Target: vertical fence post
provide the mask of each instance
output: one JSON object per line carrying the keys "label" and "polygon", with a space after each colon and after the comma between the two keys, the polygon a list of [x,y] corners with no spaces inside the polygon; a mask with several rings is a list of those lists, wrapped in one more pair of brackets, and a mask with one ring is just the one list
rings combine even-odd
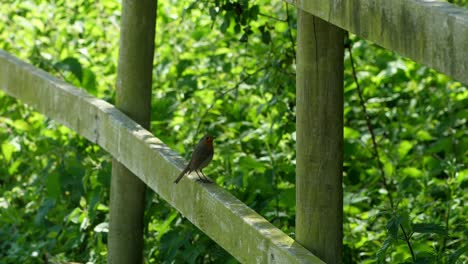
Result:
{"label": "vertical fence post", "polygon": [[298,9],[297,39],[298,47],[297,55],[296,100],[297,105],[296,202],[296,240],[327,263],[342,263],[342,172],[343,150],[343,80],[344,30]]}
{"label": "vertical fence post", "polygon": [[[138,1],[122,0],[122,8],[118,73],[116,99],[116,106],[134,120],[147,129],[150,127],[152,71],[154,52],[155,25],[157,1],[153,0],[142,0]],[[144,200],[146,187],[143,182],[115,159],[113,159],[110,200],[110,221],[108,245],[108,263],[143,263],[143,232]]]}

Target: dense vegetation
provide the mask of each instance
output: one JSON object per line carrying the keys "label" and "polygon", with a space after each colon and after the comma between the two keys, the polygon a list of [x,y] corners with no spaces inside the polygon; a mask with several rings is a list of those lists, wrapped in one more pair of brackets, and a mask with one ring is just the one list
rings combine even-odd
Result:
{"label": "dense vegetation", "polygon": [[[295,202],[295,10],[279,1],[183,1],[159,1],[154,72],[152,132],[172,148],[188,157],[190,149],[202,134],[209,132],[216,136],[216,157],[205,171],[221,185],[278,227],[294,237]],[[467,235],[468,139],[466,125],[468,117],[468,86],[353,36],[346,43],[351,46],[356,76],[352,72],[349,51],[345,58],[345,91],[344,236],[344,259],[346,263],[413,262],[413,256],[420,263],[467,263]],[[98,147],[11,97],[0,92],[0,258],[3,263],[37,263],[46,260],[56,263],[71,261],[105,263],[108,215],[110,156]],[[0,48],[108,101],[113,102],[118,50],[120,6],[116,1],[8,1],[0,2]],[[175,262],[205,262],[228,263],[236,261],[156,195],[148,193],[146,216],[145,257],[147,263]],[[361,101],[354,76],[363,92]],[[371,127],[365,122],[368,115]]]}

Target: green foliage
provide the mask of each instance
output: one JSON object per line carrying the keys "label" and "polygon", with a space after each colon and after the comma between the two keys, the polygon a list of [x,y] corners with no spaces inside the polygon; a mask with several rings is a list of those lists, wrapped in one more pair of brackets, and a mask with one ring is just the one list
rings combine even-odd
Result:
{"label": "green foliage", "polygon": [[[449,263],[450,254],[466,245],[465,221],[466,212],[464,208],[466,172],[467,157],[465,107],[468,98],[465,86],[431,70],[372,46],[360,41],[354,44],[353,56],[358,58],[358,77],[361,85],[377,139],[383,170],[391,189],[379,188],[381,178],[368,129],[358,115],[361,110],[352,106],[358,104],[359,99],[356,95],[354,83],[345,84],[345,93],[347,97],[345,108],[345,124],[353,129],[350,137],[345,133],[345,186],[352,194],[345,198],[345,214],[355,215],[356,219],[348,218],[348,228],[345,224],[345,244],[350,247],[349,252],[357,252],[360,247],[368,248],[365,252],[378,252],[378,259],[397,263],[412,260],[410,246],[414,249],[416,262],[423,260],[427,263]],[[386,218],[387,237],[381,245],[373,243],[376,233],[357,235],[351,231],[360,224],[362,230],[376,230],[383,225]],[[396,203],[393,213],[385,213],[389,208],[389,200],[384,198],[388,193]],[[363,259],[350,256],[351,260],[368,263]],[[351,200],[367,201],[356,206]],[[383,240],[385,234],[381,233],[376,237]],[[369,157],[374,168],[369,168]],[[360,215],[367,215],[363,219]]]}
{"label": "green foliage", "polygon": [[[154,76],[152,131],[171,147],[188,157],[192,147],[206,131],[215,135],[215,158],[205,172],[244,202],[288,234],[294,236],[295,200],[295,10],[280,2],[258,1],[169,1],[159,1]],[[466,130],[468,94],[467,87],[441,74],[352,36],[353,56],[359,82],[378,146],[380,160],[375,159],[374,148],[354,82],[348,52],[345,59],[344,198],[344,263],[412,263],[414,254],[417,263],[462,263],[467,261],[466,202],[468,182],[468,139]],[[0,258],[5,263],[53,261],[58,263],[70,261],[106,263],[106,254],[110,165],[110,157],[96,146],[4,94],[0,94]],[[9,1],[0,3],[0,47],[17,56],[105,100],[113,102],[118,50],[119,5],[114,1]],[[147,263],[194,262],[236,263],[233,258],[158,197],[149,192],[146,207],[145,259]],[[382,172],[389,187],[382,186]]]}

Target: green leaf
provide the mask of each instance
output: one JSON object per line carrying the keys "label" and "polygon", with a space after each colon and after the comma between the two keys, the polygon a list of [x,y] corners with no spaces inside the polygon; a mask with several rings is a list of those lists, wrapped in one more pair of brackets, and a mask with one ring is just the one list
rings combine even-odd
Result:
{"label": "green leaf", "polygon": [[176,66],[176,72],[178,76],[181,76],[184,71],[189,67],[194,64],[192,60],[184,59],[183,59],[179,61]]}
{"label": "green leaf", "polygon": [[402,227],[404,228],[406,233],[407,233],[407,235],[410,230],[411,226],[410,217],[408,211],[400,211],[398,212],[399,216],[398,215],[399,219],[400,228]]}
{"label": "green leaf", "polygon": [[400,186],[401,191],[405,191],[411,193],[418,193],[421,189],[422,186],[421,185],[417,178],[409,177],[403,177],[405,178],[401,181]]}
{"label": "green leaf", "polygon": [[465,109],[458,111],[455,115],[456,118],[459,119],[465,120],[468,119],[468,109]]}
{"label": "green leaf", "polygon": [[103,222],[99,224],[94,227],[94,231],[99,233],[103,232],[104,233],[108,233],[109,229],[109,223],[107,222]]}
{"label": "green leaf", "polygon": [[14,161],[13,161],[8,168],[8,173],[11,174],[15,174],[18,170],[18,169],[23,163],[23,161],[19,159]]}
{"label": "green leaf", "polygon": [[2,225],[9,224],[19,225],[23,224],[24,220],[24,210],[17,210],[19,209],[11,206],[7,207],[0,206],[0,210],[1,220],[0,222]]}
{"label": "green leaf", "polygon": [[237,35],[241,30],[241,28],[240,24],[236,24],[234,27],[234,31]]}
{"label": "green leaf", "polygon": [[261,32],[262,36],[261,38],[263,43],[268,45],[269,43],[270,45],[271,39],[271,35],[270,31],[266,30],[266,31]]}
{"label": "green leaf", "polygon": [[420,223],[416,224],[412,224],[413,232],[418,233],[429,233],[442,235],[446,236],[447,235],[447,231],[446,228],[440,225],[432,223]]}
{"label": "green leaf", "polygon": [[417,178],[423,175],[423,172],[417,168],[415,167],[407,167],[402,169],[402,175],[413,177]]}
{"label": "green leaf", "polygon": [[387,237],[382,245],[382,246],[377,252],[377,263],[385,263],[386,252],[389,247],[391,246],[394,240],[390,235],[389,237]]}
{"label": "green leaf", "polygon": [[387,224],[387,230],[392,238],[395,239],[399,238],[398,237],[398,231],[400,223],[400,219],[397,215],[393,215],[389,222]]}
{"label": "green leaf", "polygon": [[223,33],[227,33],[226,32],[230,25],[230,20],[229,11],[224,17],[224,18],[223,22],[220,27],[220,31]]}
{"label": "green leaf", "polygon": [[398,148],[398,152],[400,159],[400,160],[404,158],[412,148],[414,144],[412,142],[404,140],[400,143]]}
{"label": "green leaf", "polygon": [[249,11],[249,18],[252,20],[257,20],[257,19],[259,12],[259,5],[255,5],[251,7]]}
{"label": "green leaf", "polygon": [[264,163],[261,162],[251,156],[243,156],[239,158],[239,163],[243,165],[242,167],[250,171],[255,170],[261,172],[265,171],[265,167]]}
{"label": "green leaf", "polygon": [[78,80],[79,80],[81,84],[83,80],[83,71],[81,63],[76,58],[72,57],[69,57],[55,64],[55,67],[62,70],[71,72]]}
{"label": "green leaf", "polygon": [[[417,258],[414,264],[425,264],[436,263],[437,258],[432,252],[428,251],[421,251],[417,254]],[[408,262],[409,264],[414,262],[408,261]]]}
{"label": "green leaf", "polygon": [[427,131],[423,130],[421,130],[416,133],[416,138],[421,141],[428,141],[433,140],[433,136]]}
{"label": "green leaf", "polygon": [[107,213],[109,211],[109,207],[108,206],[101,203],[99,203],[96,208],[96,210],[101,211]]}
{"label": "green leaf", "polygon": [[54,199],[50,199],[49,198],[45,199],[39,208],[35,218],[35,222],[37,225],[41,225],[44,221],[46,216],[51,209],[55,207],[56,202]]}
{"label": "green leaf", "polygon": [[172,226],[171,225],[173,222],[178,216],[178,214],[174,212],[171,215],[163,221],[159,222],[156,227],[156,230],[159,238],[160,238],[165,234],[170,231],[171,231]]}
{"label": "green leaf", "polygon": [[13,122],[13,124],[14,128],[20,131],[28,131],[30,129],[30,125],[24,120],[22,119],[18,119]]}
{"label": "green leaf", "polygon": [[432,185],[434,186],[430,186],[429,191],[430,196],[434,199],[445,201],[449,198],[450,194],[450,191],[448,187],[444,185]]}
{"label": "green leaf", "polygon": [[279,197],[279,198],[282,204],[283,202],[285,206],[295,204],[296,200],[296,193],[294,188],[290,188],[290,189],[281,190]]}
{"label": "green leaf", "polygon": [[468,245],[466,245],[462,247],[456,250],[456,251],[449,255],[449,259],[448,263],[451,264],[455,264],[461,255],[465,254],[465,256],[468,252]]}
{"label": "green leaf", "polygon": [[78,207],[77,207],[66,217],[67,221],[69,221],[76,224],[80,223],[80,219],[83,214],[82,210]]}
{"label": "green leaf", "polygon": [[1,146],[2,153],[4,157],[6,162],[10,162],[11,158],[13,153],[17,151],[16,147],[14,145],[7,141],[8,142],[4,142]]}
{"label": "green leaf", "polygon": [[50,198],[58,199],[60,195],[61,191],[61,187],[59,174],[57,173],[52,173],[48,175],[46,179],[46,183],[47,193]]}
{"label": "green leaf", "polygon": [[239,40],[240,42],[244,43],[248,42],[249,34],[245,33],[244,33]]}
{"label": "green leaf", "polygon": [[88,69],[84,69],[83,79],[82,84],[83,88],[84,88],[91,94],[95,96],[98,96],[97,91],[97,87],[96,76],[92,71]]}
{"label": "green leaf", "polygon": [[385,174],[390,176],[394,174],[395,170],[395,168],[394,164],[393,164],[389,161],[385,161],[384,164],[384,168]]}
{"label": "green leaf", "polygon": [[356,130],[350,127],[345,126],[344,129],[343,134],[344,132],[344,138],[347,139],[356,139],[360,137],[360,133]]}
{"label": "green leaf", "polygon": [[426,150],[430,153],[447,152],[451,149],[452,143],[452,139],[448,138],[444,137],[446,138],[442,138],[438,139],[429,149]]}

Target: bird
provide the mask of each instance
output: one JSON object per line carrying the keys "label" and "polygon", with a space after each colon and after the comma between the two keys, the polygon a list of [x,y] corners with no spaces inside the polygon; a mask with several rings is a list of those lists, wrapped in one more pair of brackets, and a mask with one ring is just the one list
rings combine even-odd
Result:
{"label": "bird", "polygon": [[[195,171],[199,178],[199,182],[210,183],[213,182],[210,180],[203,174],[202,169],[206,167],[210,163],[212,159],[214,154],[213,143],[213,136],[209,135],[205,135],[200,140],[198,144],[192,154],[191,160],[174,182],[176,185],[180,181],[183,176],[193,171]],[[203,179],[198,172],[198,170],[203,175]]]}

